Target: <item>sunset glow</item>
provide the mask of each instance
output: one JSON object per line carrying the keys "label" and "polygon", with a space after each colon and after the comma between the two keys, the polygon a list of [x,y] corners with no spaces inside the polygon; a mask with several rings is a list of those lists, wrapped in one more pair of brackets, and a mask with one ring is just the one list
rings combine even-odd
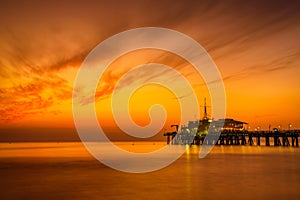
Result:
{"label": "sunset glow", "polygon": [[0,188],[0,199],[42,199],[69,200],[116,199],[121,200],[138,199],[171,200],[175,199],[250,200],[280,199],[299,200],[300,170],[300,0],[50,0],[1,0],[0,7]]}
{"label": "sunset glow", "polygon": [[[280,125],[286,130],[291,123],[293,129],[300,128],[300,92],[299,78],[300,50],[300,22],[299,7],[282,2],[272,5],[258,1],[242,2],[237,3],[232,1],[215,3],[192,1],[187,4],[180,1],[171,4],[167,1],[124,2],[80,2],[75,5],[68,1],[51,3],[30,1],[16,3],[6,2],[1,4],[0,50],[1,54],[0,61],[0,129],[27,128],[73,128],[72,103],[73,84],[78,70],[88,53],[102,41],[113,35],[126,30],[140,27],[153,26],[169,28],[186,34],[201,44],[208,52],[220,70],[225,85],[227,100],[227,117],[245,121],[253,128],[259,126],[263,129],[268,129],[269,125],[276,127]],[[159,50],[148,49],[141,51],[135,51],[121,57],[112,64],[99,82],[96,94],[96,108],[99,122],[108,129],[117,128],[112,116],[110,105],[110,98],[119,79],[134,66],[153,62],[167,65],[175,69],[189,80],[196,92],[199,103],[200,115],[191,120],[203,117],[203,98],[207,98],[210,106],[210,96],[201,76],[197,75],[190,64],[178,56],[171,53]],[[152,85],[142,88],[134,94],[130,104],[132,118],[139,125],[144,126],[149,123],[148,109],[155,103],[163,104],[168,115],[164,129],[170,129],[170,125],[179,121],[180,111],[176,97],[167,89]],[[146,74],[138,74],[133,78],[142,82],[152,75],[161,76],[167,80],[173,79],[176,85],[176,78],[149,70]]]}

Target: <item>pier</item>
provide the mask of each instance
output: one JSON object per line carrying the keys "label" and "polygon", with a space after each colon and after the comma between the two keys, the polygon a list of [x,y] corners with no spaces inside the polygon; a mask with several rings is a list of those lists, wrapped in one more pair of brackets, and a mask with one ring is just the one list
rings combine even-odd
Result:
{"label": "pier", "polygon": [[276,128],[271,129],[271,125],[269,125],[269,131],[258,130],[261,128],[259,127],[253,131],[249,131],[249,124],[246,122],[236,120],[229,118],[214,120],[209,118],[207,113],[206,98],[204,98],[204,112],[202,120],[189,121],[187,125],[182,125],[180,133],[178,130],[180,125],[174,124],[170,127],[176,127],[176,131],[170,132],[165,132],[164,134],[167,138],[167,144],[180,144],[187,145],[185,144],[198,145],[248,145],[252,146],[254,145],[259,146],[263,145],[268,146],[286,146],[299,147],[299,140],[300,130],[291,130],[292,125],[288,124],[288,130],[280,130]]}
{"label": "pier", "polygon": [[[215,139],[218,133],[200,134],[196,134],[194,137],[193,134],[179,133],[176,131],[172,132],[168,132],[163,135],[167,137],[167,144],[188,144],[188,141],[192,141],[191,145],[204,145],[202,144],[211,145],[247,145],[251,146],[255,145],[259,146],[263,145],[268,146],[286,146],[299,147],[299,140],[300,130],[276,131],[249,131],[245,130],[239,131],[233,130],[235,131],[223,130],[217,140]],[[191,137],[195,138],[191,140]],[[206,136],[208,138],[205,140]]]}

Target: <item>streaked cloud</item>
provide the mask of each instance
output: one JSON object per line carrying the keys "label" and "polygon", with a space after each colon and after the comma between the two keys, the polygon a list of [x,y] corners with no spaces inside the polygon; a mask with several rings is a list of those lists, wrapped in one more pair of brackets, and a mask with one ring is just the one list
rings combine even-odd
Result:
{"label": "streaked cloud", "polygon": [[0,89],[0,122],[4,123],[8,123],[25,118],[25,117],[37,114],[56,114],[61,111],[50,109],[53,105],[65,100],[71,99],[72,89],[66,85],[65,80],[55,77],[51,77],[46,80],[44,79],[35,79],[31,82],[27,84],[22,84],[16,85],[12,87]]}
{"label": "streaked cloud", "polygon": [[[110,36],[132,28],[148,26],[157,26],[169,28],[185,33],[195,39],[206,49],[218,66],[225,82],[247,83],[252,77],[263,74],[278,74],[287,75],[293,70],[299,73],[298,66],[300,62],[300,13],[300,3],[296,1],[231,1],[129,1],[118,1],[59,1],[51,2],[31,1],[21,2],[7,1],[2,2],[0,10],[0,43],[0,91],[1,121],[7,123],[40,112],[56,112],[51,108],[55,105],[68,102],[71,98],[72,86],[73,81],[65,71],[71,68],[78,68],[86,56],[97,44]],[[96,98],[100,100],[110,95],[120,76],[127,68],[116,71],[108,71],[96,93]],[[141,82],[145,82],[155,76],[167,75],[163,72],[152,72],[150,68],[143,73],[129,79],[122,87],[129,85],[138,78]],[[147,62],[167,59],[167,55],[161,54],[160,57],[149,58]],[[175,69],[184,70],[186,66],[184,63],[175,63]],[[176,77],[168,77],[168,81],[176,81]],[[195,86],[203,87],[203,83],[199,84]],[[48,89],[52,95],[46,95]],[[294,76],[289,79],[296,81]],[[272,79],[269,86],[272,87]],[[84,103],[90,103],[90,99]],[[185,75],[189,76],[188,71]]]}

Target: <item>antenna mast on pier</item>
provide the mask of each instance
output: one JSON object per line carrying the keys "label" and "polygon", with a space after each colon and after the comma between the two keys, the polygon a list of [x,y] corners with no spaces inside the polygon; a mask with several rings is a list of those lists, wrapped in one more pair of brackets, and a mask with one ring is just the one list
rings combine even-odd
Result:
{"label": "antenna mast on pier", "polygon": [[204,111],[203,120],[207,120],[208,118],[207,113],[206,100],[206,96],[204,99]]}

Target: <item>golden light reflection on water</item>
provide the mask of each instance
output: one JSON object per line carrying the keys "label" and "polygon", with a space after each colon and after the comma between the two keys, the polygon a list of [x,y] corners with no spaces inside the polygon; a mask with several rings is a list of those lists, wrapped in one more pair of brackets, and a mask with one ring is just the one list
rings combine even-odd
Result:
{"label": "golden light reflection on water", "polygon": [[166,146],[167,145],[166,142],[161,142],[154,141],[152,142],[113,142],[113,144],[126,151],[134,153],[146,153],[153,152],[162,148]]}
{"label": "golden light reflection on water", "polygon": [[[99,197],[117,199],[141,199],[146,197],[154,199],[240,199],[241,192],[246,199],[277,199],[278,195],[286,197],[288,195],[289,199],[299,199],[299,180],[300,148],[286,147],[226,146],[215,146],[207,157],[199,159],[198,154],[202,146],[179,146],[173,145],[174,148],[184,148],[188,151],[170,166],[154,172],[142,174],[132,174],[119,172],[101,164],[88,153],[80,142],[73,143],[0,143],[0,175],[3,182],[1,194],[8,199],[14,194],[15,199],[21,199],[25,196],[34,198],[34,194],[42,191],[51,199],[66,199],[70,197],[77,199],[98,199]],[[134,152],[148,151],[165,145],[165,142],[121,142],[117,145]],[[278,188],[275,193],[273,188]]]}
{"label": "golden light reflection on water", "polygon": [[[92,157],[89,153],[85,148],[82,143],[78,142],[67,142],[59,143],[50,142],[46,143],[0,143],[0,157]],[[300,152],[299,148],[291,147],[281,147],[249,146],[226,146],[216,145],[209,154],[258,154],[262,153],[266,154],[277,153],[293,152],[298,153]],[[166,146],[165,142],[115,142],[114,144],[123,149],[130,152],[137,153],[143,153],[152,152],[160,149]],[[201,149],[201,146],[197,146],[193,145],[192,146],[186,145],[185,147],[186,151],[185,155],[187,159],[190,159],[192,155],[197,155]],[[182,148],[182,145],[173,145],[173,147],[178,148]]]}
{"label": "golden light reflection on water", "polygon": [[0,157],[90,157],[90,155],[86,150],[82,144],[82,143],[77,142],[51,143],[46,142],[48,143],[0,143]]}

